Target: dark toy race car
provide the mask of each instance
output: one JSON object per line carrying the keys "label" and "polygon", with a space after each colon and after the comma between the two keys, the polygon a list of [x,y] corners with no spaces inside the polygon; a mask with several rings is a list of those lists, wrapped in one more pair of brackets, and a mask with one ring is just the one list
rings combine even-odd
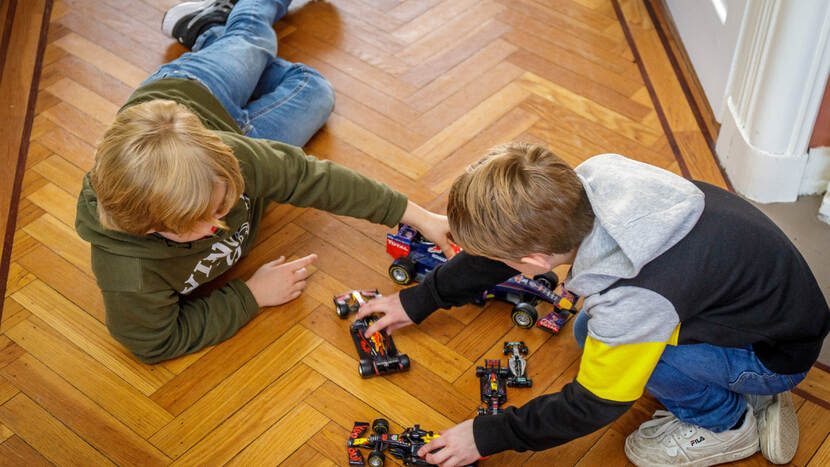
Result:
{"label": "dark toy race car", "polygon": [[[536,305],[541,301],[549,302],[554,306],[554,310],[546,315],[538,326],[555,334],[567,320],[574,310],[574,304],[578,297],[565,291],[562,296],[554,293],[559,281],[555,273],[550,272],[530,279],[521,275],[516,276],[483,292],[480,298],[474,302],[482,305],[488,299],[497,299],[509,302],[514,305],[511,317],[516,326],[527,329],[537,324],[538,316]],[[427,273],[447,260],[439,247],[423,238],[417,230],[405,224],[400,224],[398,234],[387,233],[387,252],[395,259],[387,272],[393,281],[401,285],[406,285],[414,281],[421,282]],[[454,245],[457,253],[461,249]]]}
{"label": "dark toy race car", "polygon": [[437,437],[433,432],[421,429],[419,425],[409,428],[400,434],[389,434],[389,425],[386,419],[375,419],[372,424],[372,430],[375,434],[369,434],[369,424],[364,422],[356,422],[348,442],[348,451],[349,465],[364,466],[363,454],[358,448],[368,449],[372,450],[368,455],[368,464],[373,467],[380,467],[384,465],[385,459],[384,450],[388,450],[390,454],[402,461],[404,466],[434,466],[417,455],[420,448]]}
{"label": "dark toy race car", "polygon": [[355,290],[335,297],[333,299],[337,316],[344,320],[351,312],[356,313],[359,309],[361,303],[365,303],[367,301],[381,296],[377,290],[372,291],[368,290],[359,291]]}
{"label": "dark toy race car", "polygon": [[492,360],[486,359],[484,367],[478,366],[476,369],[476,374],[480,379],[480,383],[481,401],[487,405],[487,408],[481,407],[478,408],[478,414],[483,415],[488,414],[495,415],[503,412],[501,405],[507,401],[505,381],[509,374],[508,368],[502,368],[500,360]]}
{"label": "dark toy race car", "polygon": [[503,353],[506,355],[510,354],[508,362],[508,366],[510,373],[507,379],[507,385],[510,387],[532,387],[532,379],[527,377],[526,371],[527,365],[527,360],[522,356],[528,354],[528,349],[524,342],[520,341],[518,342],[505,342],[503,348]]}
{"label": "dark toy race car", "polygon": [[359,356],[359,373],[363,378],[408,370],[411,362],[406,354],[399,354],[391,337],[384,330],[374,333],[368,340],[364,335],[365,331],[377,320],[377,316],[371,315],[354,321],[349,329]]}

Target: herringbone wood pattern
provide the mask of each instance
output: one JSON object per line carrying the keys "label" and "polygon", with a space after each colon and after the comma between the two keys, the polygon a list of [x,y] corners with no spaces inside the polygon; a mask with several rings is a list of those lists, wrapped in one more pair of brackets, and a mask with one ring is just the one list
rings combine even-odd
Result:
{"label": "herringbone wood pattern", "polygon": [[[160,17],[176,0],[58,0],[54,6],[21,200],[0,335],[0,465],[121,465],[344,465],[346,437],[354,421],[386,416],[395,430],[417,423],[432,429],[446,428],[473,415],[479,399],[475,367],[484,357],[497,358],[504,340],[524,340],[530,348],[529,368],[534,387],[509,390],[509,403],[520,404],[537,395],[557,390],[577,374],[579,351],[567,328],[561,336],[513,328],[506,303],[440,311],[420,326],[398,331],[396,341],[413,360],[410,372],[366,380],[359,378],[347,323],[334,315],[331,296],[353,288],[378,288],[386,294],[397,289],[387,277],[383,227],[307,209],[273,205],[252,254],[231,271],[230,277],[247,277],[262,263],[278,256],[320,255],[307,291],[298,301],[263,311],[232,339],[199,353],[155,366],[140,364],[107,335],[103,305],[89,266],[89,247],[73,232],[74,207],[83,174],[92,167],[94,144],[131,91],[153,68],[185,52],[159,32]],[[332,0],[308,3],[297,1],[288,17],[277,24],[280,56],[316,67],[336,86],[338,103],[327,125],[307,146],[308,152],[359,170],[409,194],[416,202],[441,211],[453,178],[492,145],[512,140],[541,141],[574,165],[598,152],[616,152],[695,178],[726,185],[641,0],[407,0]],[[646,398],[611,426],[562,447],[539,453],[507,453],[492,457],[481,465],[624,465],[623,440],[657,407],[654,399]],[[830,375],[816,368],[796,397],[802,434],[795,465],[830,464]],[[740,464],[766,464],[759,454]]]}

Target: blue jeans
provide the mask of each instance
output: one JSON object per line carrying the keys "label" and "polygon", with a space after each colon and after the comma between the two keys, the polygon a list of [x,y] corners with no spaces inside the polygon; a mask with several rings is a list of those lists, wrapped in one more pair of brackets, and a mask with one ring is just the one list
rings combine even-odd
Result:
{"label": "blue jeans", "polygon": [[266,138],[302,147],[326,121],[334,106],[334,92],[331,84],[314,69],[299,63],[291,63],[277,57],[277,39],[272,24],[284,15],[292,0],[240,0],[232,10],[224,26],[215,26],[203,32],[196,41],[192,51],[161,67],[141,84],[165,78],[181,78],[195,80],[206,86],[222,104],[246,135],[257,138]]}
{"label": "blue jeans", "polygon": [[[767,369],[759,360],[750,346],[738,348],[720,347],[708,344],[666,346],[645,388],[680,420],[717,432],[728,430],[737,423],[747,406],[743,394],[771,395],[790,390],[803,380],[807,373],[789,375],[777,374]],[[586,313],[579,313],[574,321],[573,330],[577,341],[583,349],[588,331],[588,317]]]}

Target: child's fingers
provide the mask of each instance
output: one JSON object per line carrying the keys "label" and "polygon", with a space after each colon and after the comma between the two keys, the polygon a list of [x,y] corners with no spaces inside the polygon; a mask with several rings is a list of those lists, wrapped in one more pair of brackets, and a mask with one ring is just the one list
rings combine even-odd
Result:
{"label": "child's fingers", "polygon": [[446,446],[446,438],[438,437],[420,448],[418,452],[419,457],[425,458],[426,456],[434,450]]}
{"label": "child's fingers", "polygon": [[300,258],[289,263],[287,263],[291,265],[297,269],[304,268],[305,266],[309,265],[317,259],[317,255],[312,253],[302,258]]}
{"label": "child's fingers", "polygon": [[455,254],[455,250],[452,248],[451,243],[447,241],[444,241],[439,243],[440,248],[444,254],[448,259],[452,258]]}
{"label": "child's fingers", "polygon": [[370,326],[369,326],[364,334],[365,338],[370,338],[373,334],[385,328],[389,325],[389,321],[388,317],[384,316],[384,317],[376,321]]}
{"label": "child's fingers", "polygon": [[302,292],[305,288],[307,284],[306,281],[305,281],[300,280],[293,284],[292,289],[292,293],[297,292]]}
{"label": "child's fingers", "polygon": [[283,256],[281,256],[275,260],[272,261],[266,264],[269,266],[277,266],[284,263],[285,261],[285,257]]}
{"label": "child's fingers", "polygon": [[308,270],[304,267],[302,267],[294,271],[294,273],[295,279],[299,280],[303,280],[307,278],[310,274]]}
{"label": "child's fingers", "polygon": [[382,298],[377,298],[361,305],[355,317],[356,319],[360,319],[365,317],[375,312],[379,305],[379,300],[382,300]]}

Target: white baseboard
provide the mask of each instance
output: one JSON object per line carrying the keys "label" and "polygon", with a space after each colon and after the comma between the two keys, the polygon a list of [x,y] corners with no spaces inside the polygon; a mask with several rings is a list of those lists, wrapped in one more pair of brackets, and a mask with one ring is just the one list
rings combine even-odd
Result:
{"label": "white baseboard", "polygon": [[826,191],[819,209],[818,218],[825,223],[830,224],[830,183],[829,181],[826,187]]}
{"label": "white baseboard", "polygon": [[811,195],[822,194],[827,190],[827,186],[830,181],[830,147],[821,147],[817,148],[811,148],[808,152],[808,159],[805,167],[804,174],[799,191],[799,195]]}
{"label": "white baseboard", "polygon": [[808,158],[806,154],[773,154],[752,145],[744,132],[743,125],[737,121],[732,101],[727,99],[726,110],[716,146],[718,157],[737,192],[755,201],[763,203],[796,201]]}

